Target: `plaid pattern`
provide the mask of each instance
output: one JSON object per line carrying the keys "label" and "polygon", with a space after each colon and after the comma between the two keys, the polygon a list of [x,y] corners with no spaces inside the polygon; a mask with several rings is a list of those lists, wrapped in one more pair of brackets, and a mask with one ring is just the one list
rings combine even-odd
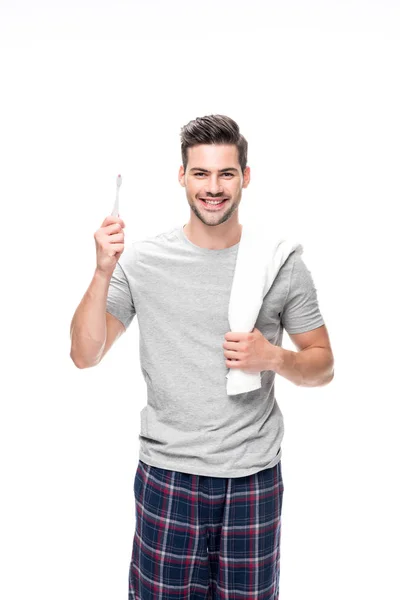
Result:
{"label": "plaid pattern", "polygon": [[129,574],[129,600],[279,600],[281,510],[284,489],[280,461],[273,467],[245,477],[225,478],[202,476],[163,469],[148,465],[139,460],[134,485],[136,512],[136,525]]}

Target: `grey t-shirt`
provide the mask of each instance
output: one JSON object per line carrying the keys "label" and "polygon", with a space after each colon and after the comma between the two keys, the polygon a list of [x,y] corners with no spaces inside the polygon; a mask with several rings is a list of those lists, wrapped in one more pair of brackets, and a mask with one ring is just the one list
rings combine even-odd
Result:
{"label": "grey t-shirt", "polygon": [[[106,310],[120,320],[127,329],[137,314],[140,337],[140,360],[142,372],[147,385],[147,404],[140,412],[141,422],[139,459],[155,467],[205,476],[222,477],[243,477],[276,465],[281,458],[281,444],[284,433],[283,417],[274,394],[274,371],[261,371],[262,388],[249,392],[230,396],[226,392],[227,372],[223,344],[229,328],[228,307],[239,243],[226,249],[214,250],[199,247],[188,240],[181,225],[162,233],[127,245],[114,270],[109,287]],[[311,275],[297,249],[289,255],[265,297],[255,325],[272,344],[281,346],[284,327],[288,333],[306,332],[324,324],[318,305],[316,289]]]}

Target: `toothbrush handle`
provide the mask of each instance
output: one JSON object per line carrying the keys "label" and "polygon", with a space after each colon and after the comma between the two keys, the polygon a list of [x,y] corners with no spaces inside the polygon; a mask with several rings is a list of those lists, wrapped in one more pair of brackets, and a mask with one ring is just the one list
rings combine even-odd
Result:
{"label": "toothbrush handle", "polygon": [[117,187],[116,198],[116,199],[112,213],[112,216],[117,217],[119,212],[119,187]]}

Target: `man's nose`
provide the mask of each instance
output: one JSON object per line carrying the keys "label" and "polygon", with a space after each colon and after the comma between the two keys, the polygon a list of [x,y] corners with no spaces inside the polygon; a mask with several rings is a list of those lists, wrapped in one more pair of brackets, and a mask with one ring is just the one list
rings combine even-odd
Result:
{"label": "man's nose", "polygon": [[210,194],[215,195],[222,195],[223,191],[222,185],[221,184],[218,178],[218,174],[210,177],[208,183],[206,187],[206,191]]}

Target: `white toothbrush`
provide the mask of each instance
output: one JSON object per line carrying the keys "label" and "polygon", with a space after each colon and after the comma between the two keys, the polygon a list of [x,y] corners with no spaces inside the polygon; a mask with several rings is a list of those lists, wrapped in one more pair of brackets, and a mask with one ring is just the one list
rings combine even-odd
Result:
{"label": "white toothbrush", "polygon": [[111,212],[112,216],[117,217],[119,214],[119,189],[122,183],[122,178],[120,174],[118,174],[116,182],[117,186],[116,193],[116,199],[114,205],[113,211]]}

